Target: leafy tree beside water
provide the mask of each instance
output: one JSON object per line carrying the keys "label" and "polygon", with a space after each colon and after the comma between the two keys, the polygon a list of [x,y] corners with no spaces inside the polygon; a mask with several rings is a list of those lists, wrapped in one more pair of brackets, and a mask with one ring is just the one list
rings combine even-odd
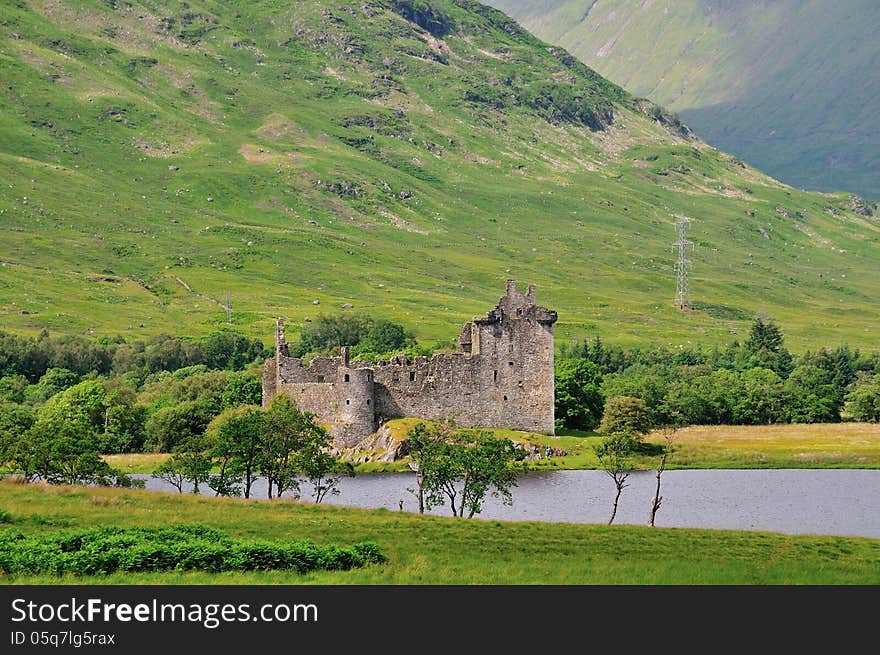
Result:
{"label": "leafy tree beside water", "polygon": [[238,473],[243,482],[244,498],[250,498],[252,485],[258,475],[261,461],[264,453],[265,415],[258,406],[246,405],[225,410],[211,421],[206,431],[206,435],[211,444],[211,450],[214,456],[223,461],[227,468]]}
{"label": "leafy tree beside water", "polygon": [[56,396],[34,416],[26,416],[20,411],[7,416],[6,425],[12,424],[12,429],[26,431],[7,434],[2,443],[4,458],[28,481],[40,479],[53,484],[85,484],[131,486],[135,483],[129,477],[110,467],[102,457],[100,421],[107,411],[101,396],[102,388],[96,383],[83,383]]}
{"label": "leafy tree beside water", "polygon": [[192,437],[178,446],[172,456],[160,465],[153,473],[153,477],[170,483],[177,489],[179,493],[183,493],[184,483],[192,484],[192,493],[199,494],[200,485],[208,483],[211,477],[210,473],[213,463],[206,441],[203,437]]}
{"label": "leafy tree beside water", "polygon": [[459,430],[442,421],[434,424],[419,423],[408,432],[409,453],[417,480],[420,511],[448,503],[453,516],[470,518],[480,513],[487,494],[501,498],[504,504],[512,504],[511,488],[515,486],[518,474],[524,470],[525,451],[511,440],[494,438],[490,433],[472,430]]}
{"label": "leafy tree beside water", "polygon": [[329,434],[319,426],[316,430],[310,431],[304,444],[296,455],[296,462],[297,470],[309,481],[313,488],[312,497],[316,503],[321,503],[327,495],[335,495],[339,493],[338,485],[344,477],[351,477],[355,475],[353,465],[330,453],[331,441]]}
{"label": "leafy tree beside water", "polygon": [[627,480],[632,469],[632,456],[638,448],[638,440],[628,433],[618,432],[610,435],[593,447],[600,467],[613,481],[616,490],[612,512],[607,524],[611,525],[616,517],[620,497],[624,488],[628,486]]}

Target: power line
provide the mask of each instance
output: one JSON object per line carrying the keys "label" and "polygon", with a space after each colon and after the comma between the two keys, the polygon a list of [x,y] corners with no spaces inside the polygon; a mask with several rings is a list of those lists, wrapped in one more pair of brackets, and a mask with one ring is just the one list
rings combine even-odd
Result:
{"label": "power line", "polygon": [[226,305],[227,319],[227,323],[231,325],[233,321],[232,320],[232,312],[231,293],[228,289],[226,292]]}
{"label": "power line", "polygon": [[673,245],[673,250],[677,250],[678,258],[674,266],[677,274],[677,289],[674,303],[679,310],[692,309],[692,304],[690,299],[688,273],[691,263],[688,257],[688,246],[693,250],[695,244],[686,238],[687,227],[690,219],[683,217],[679,217],[676,226],[678,237],[677,241]]}

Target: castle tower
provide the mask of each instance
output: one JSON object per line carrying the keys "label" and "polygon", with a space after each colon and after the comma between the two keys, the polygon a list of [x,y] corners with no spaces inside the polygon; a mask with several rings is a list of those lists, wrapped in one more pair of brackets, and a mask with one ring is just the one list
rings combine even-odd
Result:
{"label": "castle tower", "polygon": [[479,386],[489,403],[484,410],[487,425],[495,425],[550,434],[554,434],[554,348],[553,325],[557,319],[557,313],[536,304],[536,287],[529,284],[526,294],[518,293],[515,280],[508,280],[505,294],[485,318],[476,318],[462,326],[458,351],[480,361],[480,381]]}
{"label": "castle tower", "polygon": [[375,409],[375,398],[373,370],[369,368],[351,368],[349,360],[349,348],[346,346],[341,348],[340,364],[337,370],[336,389],[337,413],[331,432],[335,443],[343,447],[352,446],[365,437],[373,433],[377,428]]}

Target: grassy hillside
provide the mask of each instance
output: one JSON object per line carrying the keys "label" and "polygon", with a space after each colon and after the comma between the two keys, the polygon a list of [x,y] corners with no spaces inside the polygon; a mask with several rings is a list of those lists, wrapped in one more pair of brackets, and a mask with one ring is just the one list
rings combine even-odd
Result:
{"label": "grassy hillside", "polygon": [[[690,138],[661,111],[633,98],[560,51],[539,41],[498,12],[466,0],[431,2],[432,11],[415,12],[407,1],[225,2],[210,1],[21,0],[4,4],[0,30],[0,318],[3,329],[140,337],[161,332],[203,334],[226,322],[225,293],[231,293],[234,326],[269,342],[274,316],[288,317],[291,336],[304,318],[338,310],[343,303],[402,322],[422,340],[452,343],[461,322],[494,306],[508,277],[538,285],[539,302],[559,311],[558,339],[593,335],[621,344],[726,342],[741,335],[755,313],[764,309],[782,325],[792,349],[840,343],[875,347],[878,320],[876,258],[880,222],[847,210],[849,196],[803,193],[774,181],[736,159]],[[677,215],[692,217],[694,314],[679,313],[671,304],[676,289],[670,247]]]}
{"label": "grassy hillside", "polygon": [[[110,584],[547,584],[875,584],[880,583],[880,539],[785,535],[753,532],[563,524],[521,523],[415,515],[384,510],[362,510],[288,501],[248,501],[173,495],[156,492],[12,484],[0,482],[0,507],[11,515],[11,522],[0,527],[32,534],[100,525],[156,527],[179,523],[197,523],[222,530],[234,538],[308,539],[320,544],[334,543],[343,546],[366,540],[376,541],[389,562],[349,571],[315,572],[304,575],[286,571],[238,573],[179,572],[73,577],[63,577],[63,583]],[[58,584],[56,576],[6,576],[5,583]]]}
{"label": "grassy hillside", "polygon": [[870,0],[853,0],[831,3],[818,0],[744,1],[687,0],[670,3],[648,3],[631,0],[492,0],[488,3],[514,16],[538,36],[566,48],[608,78],[678,112],[707,142],[738,155],[774,176],[798,187],[828,190],[846,189],[873,199],[880,198],[879,118],[873,109],[880,98],[880,80],[869,72],[880,66],[880,45],[874,32],[880,18],[880,5]]}

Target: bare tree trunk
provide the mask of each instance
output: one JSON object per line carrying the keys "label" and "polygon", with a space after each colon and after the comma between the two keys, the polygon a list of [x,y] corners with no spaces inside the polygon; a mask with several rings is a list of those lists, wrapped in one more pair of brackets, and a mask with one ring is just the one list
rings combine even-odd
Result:
{"label": "bare tree trunk", "polygon": [[253,480],[252,477],[252,472],[250,466],[245,467],[245,480],[244,495],[245,499],[249,499]]}
{"label": "bare tree trunk", "polygon": [[657,483],[649,519],[649,526],[655,527],[655,517],[657,512],[661,506],[663,498],[660,494],[661,484],[661,476],[665,469],[668,457],[673,451],[673,447],[676,431],[675,427],[665,429],[665,443],[663,452],[656,474]]}
{"label": "bare tree trunk", "polygon": [[450,489],[447,485],[446,494],[449,499],[453,516],[456,517],[458,516],[456,505],[456,497],[457,493],[454,488]]}
{"label": "bare tree trunk", "polygon": [[668,453],[664,452],[659,466],[656,472],[656,488],[649,519],[649,525],[654,528],[656,514],[660,507],[662,502],[662,496],[660,495],[661,483],[661,476],[663,471],[664,471]]}
{"label": "bare tree trunk", "polygon": [[469,481],[470,483],[469,475],[465,473],[463,485],[461,493],[461,499],[459,513],[459,517],[462,518],[464,517],[465,506],[469,491]]}
{"label": "bare tree trunk", "polygon": [[618,507],[618,503],[623,489],[627,486],[625,483],[629,473],[625,473],[621,474],[619,473],[612,476],[616,487],[616,495],[614,501],[612,514],[608,522],[608,526],[612,524],[615,518]]}
{"label": "bare tree trunk", "polygon": [[619,498],[622,492],[622,487],[619,485],[617,485],[617,492],[614,500],[613,509],[611,516],[608,522],[608,526],[612,524],[616,516],[618,505]]}

